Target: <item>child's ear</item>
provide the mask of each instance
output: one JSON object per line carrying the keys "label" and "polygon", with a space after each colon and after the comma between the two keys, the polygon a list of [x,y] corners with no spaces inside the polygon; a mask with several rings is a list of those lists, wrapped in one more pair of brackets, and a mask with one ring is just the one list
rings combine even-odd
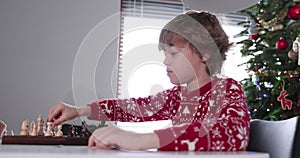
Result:
{"label": "child's ear", "polygon": [[202,57],[200,57],[202,62],[205,62],[209,60],[210,56],[209,54],[205,53],[204,54],[203,52]]}

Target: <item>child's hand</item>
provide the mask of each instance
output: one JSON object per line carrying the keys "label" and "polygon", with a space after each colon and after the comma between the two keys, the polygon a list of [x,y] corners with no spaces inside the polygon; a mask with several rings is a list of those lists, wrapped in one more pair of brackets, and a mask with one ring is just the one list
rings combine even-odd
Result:
{"label": "child's hand", "polygon": [[141,134],[123,130],[115,126],[109,126],[101,128],[100,128],[94,131],[92,135],[89,139],[89,141],[88,146],[93,147],[91,146],[96,146],[97,148],[104,149],[108,149],[129,150],[144,150],[158,148],[159,146],[159,141],[157,136],[153,133],[145,134]]}
{"label": "child's hand", "polygon": [[78,107],[64,103],[65,102],[60,102],[54,106],[49,110],[48,115],[48,120],[49,122],[53,122],[53,127],[54,127],[64,122],[75,118],[76,117],[84,115],[88,115],[89,111],[90,108],[86,106],[87,107]]}
{"label": "child's hand", "polygon": [[4,122],[0,120],[0,139],[5,135],[7,126]]}

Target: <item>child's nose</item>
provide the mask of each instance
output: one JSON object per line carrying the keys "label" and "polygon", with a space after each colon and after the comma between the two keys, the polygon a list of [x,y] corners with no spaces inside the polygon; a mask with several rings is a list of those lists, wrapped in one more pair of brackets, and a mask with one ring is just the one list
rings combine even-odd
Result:
{"label": "child's nose", "polygon": [[167,56],[166,56],[163,62],[164,65],[169,66],[170,64],[170,62]]}

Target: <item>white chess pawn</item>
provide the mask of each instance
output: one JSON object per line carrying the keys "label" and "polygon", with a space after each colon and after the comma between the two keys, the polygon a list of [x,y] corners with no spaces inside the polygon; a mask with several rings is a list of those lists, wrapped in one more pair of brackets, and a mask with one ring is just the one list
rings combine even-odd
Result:
{"label": "white chess pawn", "polygon": [[21,126],[22,132],[21,130],[20,135],[25,136],[29,135],[28,128],[29,124],[29,120],[24,120],[22,123],[22,128]]}
{"label": "white chess pawn", "polygon": [[57,133],[56,131],[55,136],[60,137],[64,136],[63,135],[62,129],[62,125],[58,125],[57,128]]}
{"label": "white chess pawn", "polygon": [[29,133],[30,137],[32,135],[33,127],[35,123],[32,121],[30,125]]}
{"label": "white chess pawn", "polygon": [[52,122],[47,122],[47,131],[45,132],[45,136],[53,136],[52,128],[53,124]]}
{"label": "white chess pawn", "polygon": [[37,127],[35,123],[33,121],[31,126],[33,127],[31,127],[30,136],[37,136]]}

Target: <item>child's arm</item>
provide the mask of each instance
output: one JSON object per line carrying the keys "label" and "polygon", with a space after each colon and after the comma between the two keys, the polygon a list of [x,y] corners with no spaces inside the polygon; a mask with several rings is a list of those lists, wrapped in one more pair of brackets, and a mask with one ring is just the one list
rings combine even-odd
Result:
{"label": "child's arm", "polygon": [[133,150],[135,151],[140,150],[155,149],[159,148],[159,141],[157,135],[154,133],[136,133],[128,131],[125,131],[121,129],[114,126],[107,126],[109,127],[100,128],[93,132],[93,133],[89,140],[88,146],[93,147],[91,146],[96,146],[97,148],[106,149],[110,149],[129,150]]}
{"label": "child's arm", "polygon": [[176,108],[176,100],[179,104],[180,100],[180,96],[175,92],[179,91],[179,87],[174,87],[173,89],[167,90],[157,94],[154,96],[150,96],[143,98],[118,99],[113,99],[101,100],[93,102],[87,106],[91,108],[91,114],[88,119],[97,120],[102,120],[104,116],[111,121],[134,122],[152,121],[161,120],[166,120],[171,118],[173,116],[165,111],[170,111]]}

